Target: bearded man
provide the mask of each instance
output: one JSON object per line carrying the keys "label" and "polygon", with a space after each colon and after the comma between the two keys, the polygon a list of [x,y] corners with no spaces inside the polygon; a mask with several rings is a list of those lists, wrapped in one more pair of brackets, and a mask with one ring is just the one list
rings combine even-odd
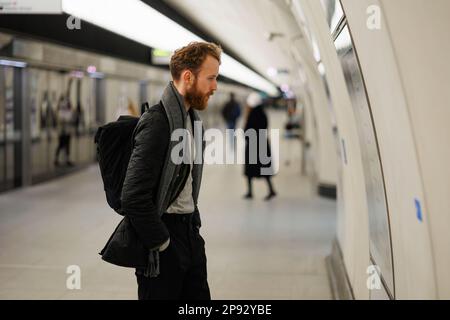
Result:
{"label": "bearded man", "polygon": [[[170,62],[170,69],[173,80],[167,86],[161,98],[161,102],[142,115],[135,130],[134,145],[123,186],[121,199],[123,211],[130,228],[136,232],[136,239],[141,242],[149,254],[147,268],[136,268],[139,300],[211,300],[207,277],[205,243],[199,232],[201,221],[197,203],[200,188],[203,165],[194,160],[196,152],[200,152],[203,159],[204,143],[199,146],[191,142],[199,140],[195,138],[189,140],[188,161],[174,163],[171,153],[180,141],[172,141],[171,137],[174,130],[185,129],[193,136],[194,122],[200,121],[197,112],[207,108],[209,99],[217,89],[217,80],[221,58],[221,48],[215,44],[202,42],[195,42],[175,51]],[[130,236],[125,232],[122,238]]]}

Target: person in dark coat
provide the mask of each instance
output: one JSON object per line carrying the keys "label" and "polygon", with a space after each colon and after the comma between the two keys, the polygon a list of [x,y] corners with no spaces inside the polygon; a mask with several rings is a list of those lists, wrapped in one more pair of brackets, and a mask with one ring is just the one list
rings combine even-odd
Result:
{"label": "person in dark coat", "polygon": [[[249,199],[253,199],[252,184],[253,178],[264,178],[268,184],[269,192],[265,198],[266,202],[276,196],[271,180],[272,173],[267,174],[264,170],[270,171],[272,159],[270,145],[268,136],[259,131],[263,129],[268,130],[268,122],[267,117],[264,111],[264,104],[262,98],[258,93],[254,92],[247,99],[247,119],[245,127],[245,168],[244,173],[247,178],[248,186],[248,191],[244,198]],[[254,129],[256,134],[256,139],[252,139],[252,135],[248,131]],[[259,147],[265,143],[260,141],[261,139],[265,139],[266,149],[261,148]],[[263,157],[268,158],[268,164]]]}
{"label": "person in dark coat", "polygon": [[[73,113],[71,104],[70,99],[70,88],[65,96],[61,95],[58,105],[57,121],[59,130],[58,140],[58,144],[57,148],[55,152],[55,156],[54,163],[55,167],[60,167],[59,158],[60,152],[64,151],[66,155],[66,165],[70,167],[75,165],[70,161],[71,145],[71,137],[73,122]],[[69,89],[70,87],[70,82],[69,83]]]}
{"label": "person in dark coat", "polygon": [[236,128],[236,124],[238,120],[241,115],[241,108],[238,102],[236,101],[234,93],[230,93],[230,98],[224,106],[222,110],[222,115],[226,124],[227,132],[227,137],[228,143],[231,147],[233,151],[235,147],[234,131]]}
{"label": "person in dark coat", "polygon": [[232,129],[232,130],[236,129],[236,123],[239,118],[241,114],[241,109],[239,103],[236,101],[234,93],[232,93],[231,92],[229,101],[225,104],[222,110],[222,115],[226,123],[227,127],[227,129]]}

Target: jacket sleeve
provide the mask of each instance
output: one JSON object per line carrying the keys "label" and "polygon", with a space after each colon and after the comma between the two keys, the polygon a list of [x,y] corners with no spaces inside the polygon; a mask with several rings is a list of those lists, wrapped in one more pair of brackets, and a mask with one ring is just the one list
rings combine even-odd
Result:
{"label": "jacket sleeve", "polygon": [[134,142],[134,146],[128,166],[126,175],[122,191],[122,207],[123,211],[129,218],[132,225],[136,231],[139,238],[150,250],[157,249],[169,239],[169,232],[159,216],[155,202],[161,176],[169,143],[169,127],[165,115],[153,110],[144,114],[137,127]]}

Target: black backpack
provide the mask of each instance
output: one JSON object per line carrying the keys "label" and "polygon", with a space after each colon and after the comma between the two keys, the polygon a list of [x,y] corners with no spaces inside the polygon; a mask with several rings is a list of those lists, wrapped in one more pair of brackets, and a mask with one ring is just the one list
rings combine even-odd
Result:
{"label": "black backpack", "polygon": [[[133,147],[134,132],[140,118],[132,116],[120,116],[118,120],[99,127],[96,133],[94,141],[97,146],[97,156],[106,195],[106,199],[110,207],[121,215],[125,215],[121,210],[121,193]],[[145,112],[149,110],[149,103],[144,103],[141,110]]]}

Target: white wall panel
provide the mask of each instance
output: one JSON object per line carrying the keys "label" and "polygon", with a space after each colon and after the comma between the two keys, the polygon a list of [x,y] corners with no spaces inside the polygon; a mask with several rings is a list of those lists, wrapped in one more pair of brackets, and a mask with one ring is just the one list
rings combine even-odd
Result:
{"label": "white wall panel", "polygon": [[[414,136],[415,129],[411,123],[409,113],[408,98],[404,89],[404,77],[399,69],[399,58],[395,53],[393,35],[390,30],[386,16],[382,15],[381,24],[381,30],[370,30],[367,26],[367,8],[371,5],[377,5],[383,8],[385,4],[377,1],[355,0],[342,1],[361,65],[372,109],[379,144],[385,179],[387,197],[390,213],[394,262],[396,297],[401,299],[418,298],[436,298],[433,257],[429,229],[430,221],[428,217],[420,167]],[[422,222],[418,219],[415,204],[416,199],[421,203],[424,215]],[[411,1],[405,1],[402,8],[410,13],[408,5]],[[392,20],[399,18],[393,12]],[[386,3],[397,3],[401,1],[387,1]],[[407,54],[412,54],[413,48]],[[419,23],[416,28],[421,28]],[[396,34],[400,37],[405,35]],[[408,67],[413,69],[412,65]]]}

